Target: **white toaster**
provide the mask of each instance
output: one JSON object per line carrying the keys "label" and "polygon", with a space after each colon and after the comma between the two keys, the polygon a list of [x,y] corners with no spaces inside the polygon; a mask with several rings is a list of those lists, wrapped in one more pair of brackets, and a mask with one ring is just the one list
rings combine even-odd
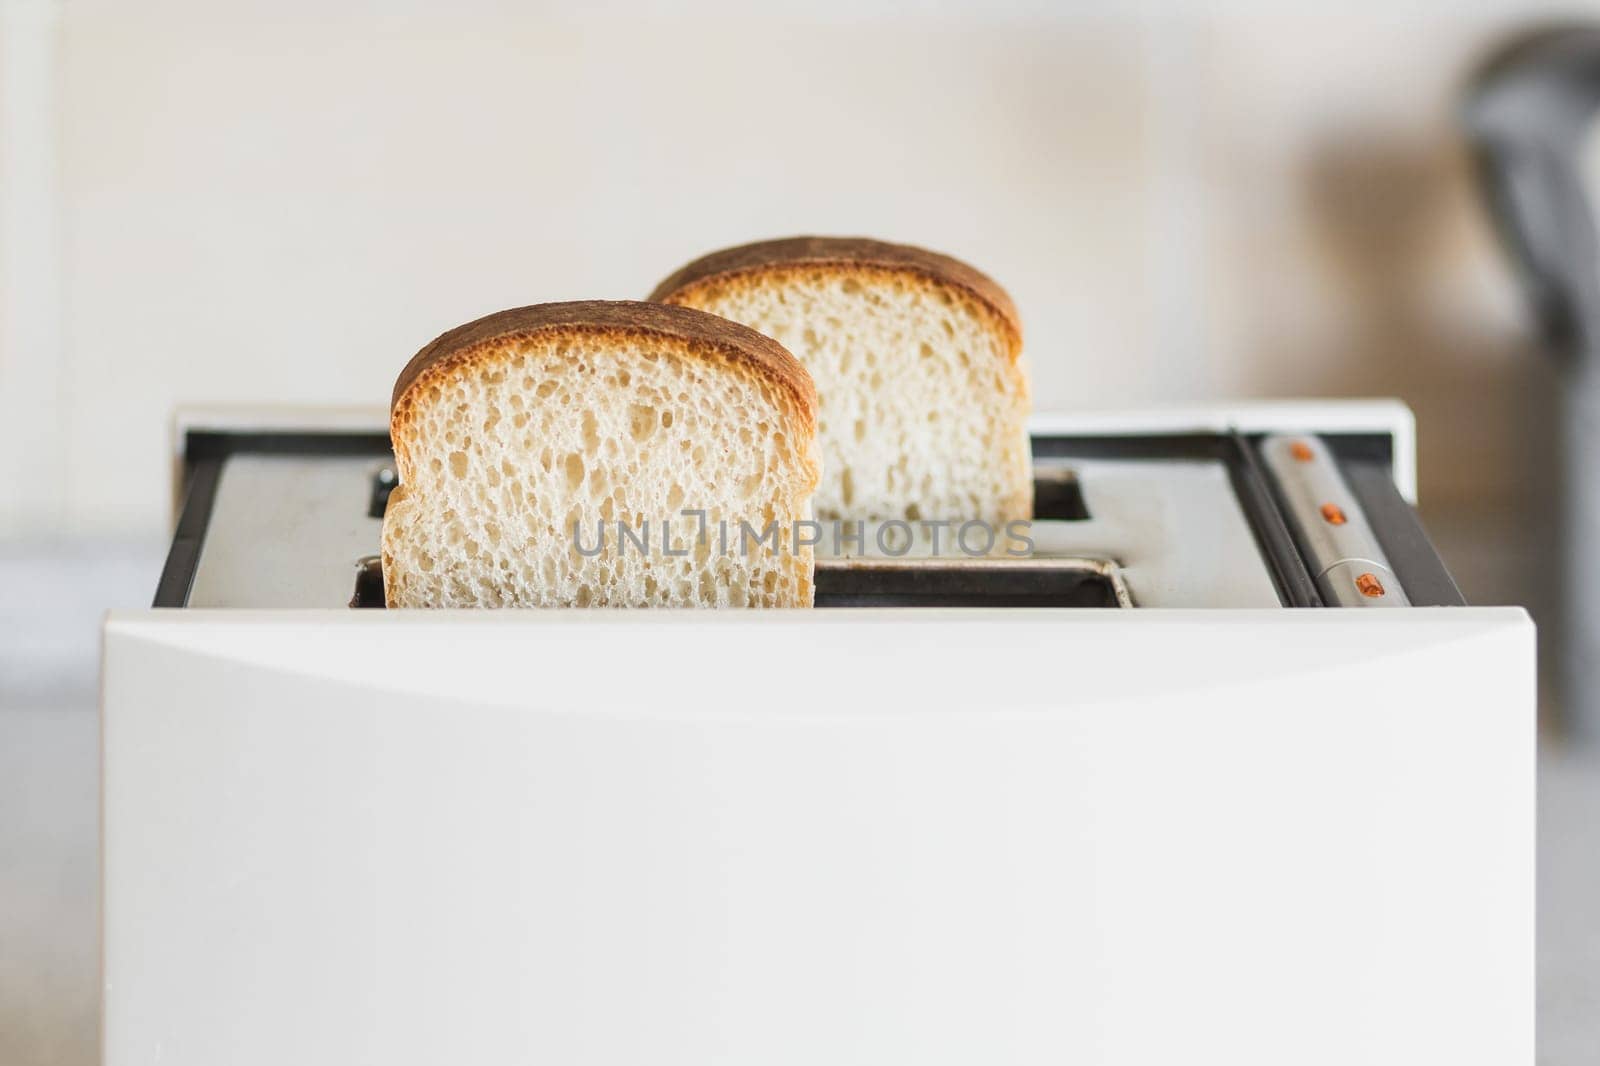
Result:
{"label": "white toaster", "polygon": [[103,710],[104,1060],[109,1066],[468,1063],[1127,1064],[1527,1066],[1533,1062],[1535,630],[1521,609],[1466,606],[1415,518],[1412,417],[1398,403],[1315,403],[1036,419],[1038,506],[1033,559],[1003,562],[819,561],[817,610],[784,612],[408,612],[367,610],[389,458],[383,413],[266,412],[191,416],[179,426],[180,518],[154,610],[111,614],[105,629]]}

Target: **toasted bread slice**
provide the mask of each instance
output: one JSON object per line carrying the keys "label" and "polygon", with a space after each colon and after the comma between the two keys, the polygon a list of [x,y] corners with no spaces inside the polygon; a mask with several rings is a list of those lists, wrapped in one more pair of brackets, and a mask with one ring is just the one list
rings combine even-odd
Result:
{"label": "toasted bread slice", "polygon": [[[691,309],[643,303],[593,301],[542,305],[501,312],[450,331],[419,352],[399,375],[391,403],[391,432],[400,483],[389,499],[381,537],[386,599],[390,607],[548,606],[809,606],[812,601],[812,556],[786,532],[793,522],[811,518],[809,501],[819,476],[815,444],[815,394],[808,374],[779,344],[743,326]],[[740,522],[760,531],[775,522],[785,534],[754,545],[739,540]],[[733,538],[718,538],[719,523],[732,524]]]}
{"label": "toasted bread slice", "polygon": [[813,503],[819,520],[984,520],[997,526],[1032,515],[1031,457],[1025,423],[1029,408],[1028,386],[1019,361],[1022,340],[1019,318],[1007,294],[987,276],[960,261],[918,248],[863,239],[806,237],[763,242],[712,253],[679,270],[655,289],[652,299],[714,313],[755,328],[791,350],[812,374],[819,397],[819,430],[825,475]]}

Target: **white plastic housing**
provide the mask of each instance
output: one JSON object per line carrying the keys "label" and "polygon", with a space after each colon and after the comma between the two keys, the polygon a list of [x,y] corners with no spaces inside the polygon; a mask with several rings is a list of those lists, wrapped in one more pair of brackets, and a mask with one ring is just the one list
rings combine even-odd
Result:
{"label": "white plastic housing", "polygon": [[112,616],[106,628],[104,712],[104,1056],[108,1066],[469,1063],[1128,1064],[1526,1066],[1533,1057],[1534,683],[1533,627],[1519,609],[1382,610],[827,611],[757,614],[602,613],[158,612]]}

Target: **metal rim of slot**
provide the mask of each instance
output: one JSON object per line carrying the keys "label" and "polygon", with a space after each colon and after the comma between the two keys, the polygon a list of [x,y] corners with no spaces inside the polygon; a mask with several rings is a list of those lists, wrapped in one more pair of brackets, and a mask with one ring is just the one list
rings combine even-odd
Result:
{"label": "metal rim of slot", "polygon": [[[1001,571],[1023,573],[1044,571],[1089,573],[1104,580],[1111,590],[1118,608],[1130,609],[1135,605],[1118,563],[1110,559],[1077,556],[1063,557],[968,558],[952,559],[923,557],[913,558],[852,557],[818,559],[814,565],[819,573],[840,573],[863,572],[883,573],[952,572],[976,573]],[[368,555],[356,560],[356,588],[349,605],[353,608],[368,606],[367,597],[382,588],[380,555]]]}
{"label": "metal rim of slot", "polygon": [[1133,602],[1119,565],[1114,560],[1088,557],[993,557],[929,558],[838,557],[815,560],[818,572],[874,571],[879,572],[957,571],[972,573],[1003,571],[1027,572],[1044,570],[1090,572],[1105,580],[1112,590],[1119,608],[1132,608]]}

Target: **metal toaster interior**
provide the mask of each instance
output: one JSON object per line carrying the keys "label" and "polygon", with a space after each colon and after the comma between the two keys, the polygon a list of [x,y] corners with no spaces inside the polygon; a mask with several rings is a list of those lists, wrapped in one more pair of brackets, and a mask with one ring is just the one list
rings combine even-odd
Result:
{"label": "metal toaster interior", "polygon": [[[1383,433],[1290,434],[1182,433],[1036,434],[1033,439],[1036,506],[1031,557],[817,557],[817,607],[1359,607],[1460,605],[1465,602],[1392,477],[1392,440]],[[176,532],[154,602],[156,607],[382,607],[382,582],[375,555],[384,505],[395,481],[388,438],[375,432],[222,430],[189,430],[183,442],[183,498]]]}

